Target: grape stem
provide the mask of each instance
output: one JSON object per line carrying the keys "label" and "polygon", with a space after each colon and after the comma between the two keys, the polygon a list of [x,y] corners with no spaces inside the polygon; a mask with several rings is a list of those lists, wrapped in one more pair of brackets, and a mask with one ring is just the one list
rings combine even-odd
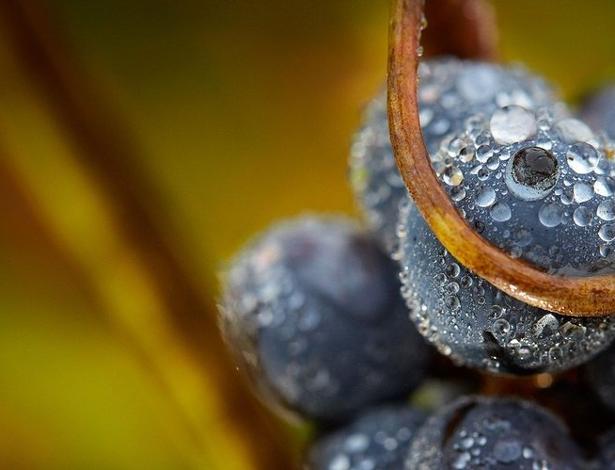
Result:
{"label": "grape stem", "polygon": [[425,36],[429,40],[438,42],[438,48],[431,45],[425,49],[477,59],[491,59],[495,56],[488,32],[490,28],[480,24],[486,16],[475,13],[480,10],[477,0],[452,0],[428,2],[427,8],[423,0],[392,0],[389,43],[388,107],[391,138],[398,167],[411,196],[430,228],[450,254],[471,271],[514,298],[541,309],[568,316],[587,317],[605,316],[615,312],[615,276],[605,275],[586,277],[565,277],[548,274],[520,259],[514,259],[476,233],[455,208],[433,171],[420,127],[417,93],[418,80],[417,69],[422,50],[420,46],[421,34],[432,9],[454,18],[456,27],[448,31],[434,31],[438,36]]}

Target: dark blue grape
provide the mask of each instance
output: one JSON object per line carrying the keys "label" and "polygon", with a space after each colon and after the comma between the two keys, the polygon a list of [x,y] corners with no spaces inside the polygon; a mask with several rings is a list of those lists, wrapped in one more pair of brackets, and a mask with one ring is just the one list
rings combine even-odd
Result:
{"label": "dark blue grape", "polygon": [[591,470],[615,470],[615,429],[613,429],[599,437],[599,452],[597,457]]}
{"label": "dark blue grape", "polygon": [[306,466],[308,470],[378,470],[401,469],[409,450],[410,444],[418,428],[425,419],[425,415],[421,412],[404,405],[390,405],[364,412],[354,421],[342,428],[321,437],[312,445],[308,453]]}
{"label": "dark blue grape", "polygon": [[611,85],[599,90],[594,94],[585,100],[579,111],[580,118],[589,124],[595,132],[605,132],[608,137],[615,140],[615,86]]}
{"label": "dark blue grape", "polygon": [[[496,110],[490,118],[475,118],[463,133],[447,137],[432,156],[433,164],[440,181],[463,216],[481,235],[508,252],[513,257],[521,257],[553,273],[563,275],[588,275],[611,272],[615,269],[615,253],[608,244],[615,239],[615,200],[610,192],[610,175],[615,169],[606,157],[610,143],[597,137],[579,120],[559,116],[558,108],[540,108],[535,112],[519,107],[511,106]],[[456,362],[492,371],[518,374],[563,370],[585,362],[609,345],[615,336],[615,318],[588,319],[568,318],[530,307],[509,297],[459,265],[443,248],[410,202],[399,219],[400,251],[396,256],[401,262],[405,296],[419,330],[445,354],[450,355]],[[473,155],[461,150],[469,148],[477,149]]]}
{"label": "dark blue grape", "polygon": [[366,406],[406,395],[421,381],[428,357],[428,348],[407,317],[407,312],[400,294],[396,266],[370,237],[345,218],[305,217],[275,226],[245,249],[230,266],[226,279],[221,318],[226,339],[262,393],[274,403],[309,417],[332,421],[344,419]]}
{"label": "dark blue grape", "polygon": [[[549,86],[541,79],[521,69],[480,62],[461,61],[453,58],[443,58],[422,62],[419,68],[420,81],[419,94],[420,117],[425,141],[430,153],[436,153],[443,139],[452,134],[459,133],[466,127],[468,119],[480,112],[485,117],[501,106],[518,105],[532,109],[553,102],[553,96]],[[352,185],[362,208],[370,225],[389,252],[393,252],[398,243],[395,234],[399,203],[405,198],[407,193],[395,164],[389,136],[385,94],[381,93],[367,108],[363,126],[355,136],[351,152],[350,164]],[[473,155],[475,151],[475,146],[468,146],[461,150]]]}
{"label": "dark blue grape", "polygon": [[529,402],[517,399],[480,397],[474,396],[459,399],[425,421],[416,434],[405,464],[407,470],[459,469],[476,470],[480,469],[499,470],[526,470],[545,469],[574,470],[587,468],[579,449],[569,436],[566,428],[560,420],[547,411]]}
{"label": "dark blue grape", "polygon": [[602,401],[611,411],[615,412],[615,347],[610,347],[609,349],[587,364],[586,369],[586,376],[589,384]]}
{"label": "dark blue grape", "polygon": [[525,374],[566,369],[583,363],[608,345],[615,336],[615,320],[611,317],[590,319],[564,317],[531,307],[506,295],[466,269],[450,256],[430,230],[414,205],[409,201],[401,213],[400,233],[401,237],[400,258],[402,269],[402,293],[407,300],[411,315],[419,331],[444,354],[450,357],[457,363],[494,372]]}

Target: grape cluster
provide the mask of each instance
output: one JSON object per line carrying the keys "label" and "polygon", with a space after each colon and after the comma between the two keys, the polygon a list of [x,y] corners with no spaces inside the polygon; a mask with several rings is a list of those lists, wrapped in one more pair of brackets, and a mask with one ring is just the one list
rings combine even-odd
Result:
{"label": "grape cluster", "polygon": [[[615,317],[595,318],[564,317],[525,304],[506,295],[455,261],[433,234],[409,196],[396,167],[389,138],[385,99],[382,92],[368,105],[364,122],[353,141],[350,161],[351,183],[369,229],[341,216],[304,216],[278,224],[255,239],[232,260],[224,274],[220,321],[224,337],[261,397],[284,415],[315,422],[317,431],[305,455],[306,470],[556,469],[615,468]],[[606,91],[591,98],[576,119],[543,79],[517,67],[441,58],[421,63],[419,90],[420,121],[434,171],[459,212],[476,231],[514,258],[521,258],[553,274],[583,276],[615,272],[615,144],[609,139],[615,126],[610,107],[615,95]],[[480,396],[488,388],[476,384],[500,380],[455,368],[462,365],[484,374],[522,376],[540,374],[542,382],[565,384],[566,394],[549,387],[540,397],[542,406],[523,398]],[[591,405],[602,420],[588,436],[574,392],[596,395]],[[558,378],[551,375],[587,363],[582,371]],[[448,392],[434,394],[435,381]],[[462,377],[477,378],[461,384]]]}

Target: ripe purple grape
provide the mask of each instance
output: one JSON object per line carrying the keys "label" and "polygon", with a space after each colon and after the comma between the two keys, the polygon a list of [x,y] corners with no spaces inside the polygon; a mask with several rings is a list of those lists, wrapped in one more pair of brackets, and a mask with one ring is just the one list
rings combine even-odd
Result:
{"label": "ripe purple grape", "polygon": [[409,470],[456,469],[478,470],[487,468],[491,470],[530,470],[548,468],[564,470],[580,470],[586,467],[580,450],[570,437],[566,428],[560,420],[549,412],[529,402],[517,399],[472,396],[459,399],[427,419],[417,432],[412,444],[404,468]]}
{"label": "ripe purple grape", "polygon": [[399,289],[396,266],[369,236],[346,218],[304,217],[275,226],[247,247],[232,263],[227,273],[221,316],[224,334],[240,361],[262,393],[270,402],[308,417],[329,421],[345,419],[364,407],[406,395],[421,381],[428,357],[428,348],[409,320]]}
{"label": "ripe purple grape", "polygon": [[[553,102],[553,95],[549,86],[541,79],[521,69],[480,62],[463,61],[452,58],[442,58],[422,62],[419,68],[420,81],[419,94],[420,118],[425,142],[430,153],[436,153],[443,139],[449,135],[461,132],[467,126],[467,120],[476,114],[489,115],[500,106],[519,105],[533,109]],[[350,157],[351,180],[357,199],[371,227],[389,252],[395,251],[397,240],[395,233],[398,216],[399,204],[405,199],[407,192],[395,164],[389,136],[385,94],[381,93],[367,108],[364,123],[354,138]],[[475,150],[468,147],[467,151],[473,154]]]}
{"label": "ripe purple grape", "polygon": [[[448,136],[432,156],[434,169],[461,214],[481,235],[516,258],[521,257],[553,274],[566,275],[588,275],[612,272],[615,268],[615,254],[609,244],[609,238],[615,239],[615,201],[609,189],[614,168],[606,157],[612,144],[595,136],[587,126],[578,120],[558,115],[557,108],[541,108],[535,112],[519,107],[507,107],[496,110],[491,117],[478,117],[461,133]],[[584,363],[609,345],[615,337],[615,318],[567,318],[531,307],[509,297],[464,268],[451,257],[428,228],[413,204],[409,202],[400,219],[400,252],[396,255],[402,266],[403,291],[418,329],[443,353],[452,357],[456,362],[491,371],[518,374],[563,370]],[[472,154],[465,151],[468,147],[475,149]]]}
{"label": "ripe purple grape", "polygon": [[311,447],[308,453],[306,466],[306,470],[329,470],[333,469],[380,470],[402,468],[405,458],[409,451],[410,444],[418,428],[424,421],[425,415],[421,412],[406,405],[390,405],[366,411],[351,423],[333,432],[320,437]]}

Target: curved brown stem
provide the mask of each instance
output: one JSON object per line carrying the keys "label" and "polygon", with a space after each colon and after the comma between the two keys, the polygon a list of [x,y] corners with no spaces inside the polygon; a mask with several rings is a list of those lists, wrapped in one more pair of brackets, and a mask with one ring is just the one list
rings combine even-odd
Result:
{"label": "curved brown stem", "polygon": [[[434,174],[424,142],[419,121],[417,94],[417,71],[421,31],[424,20],[424,0],[393,0],[391,16],[388,89],[390,133],[396,159],[404,181],[422,215],[434,233],[447,250],[461,263],[473,272],[514,298],[539,308],[564,315],[577,316],[605,316],[615,312],[615,276],[565,277],[550,275],[519,259],[514,259],[478,235],[458,212]],[[476,56],[482,57],[478,47]]]}

